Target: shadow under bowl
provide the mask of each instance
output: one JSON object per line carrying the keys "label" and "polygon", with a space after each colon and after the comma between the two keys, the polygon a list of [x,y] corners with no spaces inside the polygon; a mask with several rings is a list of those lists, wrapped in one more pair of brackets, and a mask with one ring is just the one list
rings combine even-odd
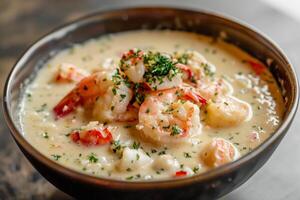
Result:
{"label": "shadow under bowl", "polygon": [[[290,126],[296,111],[298,102],[298,84],[296,74],[286,56],[274,43],[252,28],[228,18],[210,12],[158,7],[133,8],[113,10],[95,13],[60,28],[45,36],[32,45],[15,64],[7,80],[4,92],[3,104],[7,123],[16,142],[22,151],[32,164],[44,177],[61,190],[77,198],[130,199],[206,199],[217,198],[231,191],[243,183],[250,177],[266,162],[278,145]],[[282,124],[271,137],[251,152],[234,162],[225,165],[202,174],[186,178],[173,180],[157,180],[146,182],[129,182],[95,177],[72,170],[62,166],[41,154],[25,139],[20,127],[19,112],[19,104],[24,91],[26,79],[33,79],[38,69],[52,56],[60,50],[70,47],[75,43],[79,43],[106,34],[141,29],[161,29],[180,30],[199,33],[214,37],[225,36],[224,40],[237,46],[266,64],[278,83],[285,101],[285,112]],[[267,58],[273,61],[267,63]]]}

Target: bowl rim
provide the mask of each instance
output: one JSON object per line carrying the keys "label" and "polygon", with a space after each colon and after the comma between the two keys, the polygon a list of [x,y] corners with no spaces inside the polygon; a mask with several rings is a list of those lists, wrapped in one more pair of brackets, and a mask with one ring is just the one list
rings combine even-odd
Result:
{"label": "bowl rim", "polygon": [[[2,103],[5,121],[9,128],[11,134],[18,145],[40,162],[50,168],[57,173],[70,177],[77,181],[108,188],[125,190],[148,189],[158,189],[178,187],[191,184],[195,182],[203,182],[225,174],[238,168],[241,164],[245,163],[258,155],[265,149],[276,141],[280,136],[285,134],[285,130],[288,128],[294,117],[297,110],[299,95],[299,89],[297,75],[291,63],[285,54],[277,44],[267,36],[248,24],[231,16],[220,14],[210,10],[197,9],[188,7],[181,8],[174,6],[130,6],[128,7],[115,7],[103,10],[99,10],[62,25],[54,29],[41,37],[31,44],[18,59],[10,71],[5,83]],[[137,10],[142,11],[148,11],[154,9],[159,9],[163,11],[175,11],[199,13],[216,18],[220,18],[254,33],[271,45],[282,57],[288,65],[290,71],[295,84],[294,87],[294,99],[291,100],[293,104],[290,111],[287,115],[285,119],[274,133],[264,142],[250,152],[235,161],[200,174],[183,178],[173,179],[162,179],[147,181],[127,181],[104,177],[96,177],[64,166],[52,160],[41,153],[27,141],[22,133],[17,128],[12,118],[8,104],[9,93],[13,81],[12,77],[22,68],[24,63],[30,56],[40,45],[48,42],[55,38],[68,33],[74,29],[78,28],[82,24],[88,23],[94,16],[116,13],[115,14],[126,11],[133,11]]]}

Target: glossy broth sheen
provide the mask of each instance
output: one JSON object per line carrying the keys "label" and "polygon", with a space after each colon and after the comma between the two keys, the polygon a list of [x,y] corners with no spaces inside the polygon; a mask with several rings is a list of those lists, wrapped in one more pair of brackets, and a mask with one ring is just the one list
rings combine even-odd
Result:
{"label": "glossy broth sheen", "polygon": [[21,119],[24,136],[33,146],[46,156],[67,167],[86,173],[102,177],[108,177],[133,181],[149,179],[174,178],[173,172],[168,172],[163,169],[159,170],[155,169],[150,165],[145,168],[122,171],[118,170],[116,166],[120,160],[119,156],[112,152],[109,144],[100,146],[89,146],[79,145],[70,140],[68,134],[73,130],[87,124],[91,120],[85,117],[78,107],[78,111],[58,120],[55,119],[52,109],[59,101],[63,97],[74,87],[75,83],[62,84],[52,83],[53,75],[61,63],[71,63],[82,69],[92,72],[102,67],[104,62],[112,62],[107,58],[112,58],[116,65],[123,51],[134,48],[171,53],[191,49],[198,51],[211,63],[217,67],[216,76],[222,77],[232,84],[234,91],[234,96],[249,103],[252,107],[253,115],[251,120],[230,128],[211,128],[203,123],[202,134],[197,137],[194,142],[180,145],[157,145],[150,142],[141,137],[134,124],[126,123],[115,123],[116,128],[112,133],[114,137],[119,139],[124,144],[131,147],[133,143],[139,144],[143,151],[154,160],[164,154],[169,154],[176,158],[180,165],[180,169],[189,170],[191,175],[210,170],[200,160],[199,153],[205,144],[214,137],[221,137],[231,142],[239,151],[241,155],[245,155],[264,141],[274,132],[281,122],[281,118],[283,114],[283,106],[282,97],[272,75],[267,71],[258,77],[254,72],[251,66],[243,60],[257,60],[234,46],[221,41],[214,41],[212,38],[192,33],[171,31],[133,31],[104,36],[96,39],[91,39],[86,42],[60,52],[48,61],[33,81],[27,88],[21,106]]}

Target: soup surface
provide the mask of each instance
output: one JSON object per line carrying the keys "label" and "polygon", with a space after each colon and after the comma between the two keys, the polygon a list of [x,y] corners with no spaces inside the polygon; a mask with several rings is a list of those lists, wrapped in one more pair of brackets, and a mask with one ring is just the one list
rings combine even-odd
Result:
{"label": "soup surface", "polygon": [[191,176],[233,161],[246,154],[263,142],[274,132],[279,125],[284,111],[282,97],[274,79],[263,64],[238,48],[220,40],[192,33],[172,31],[134,31],[108,35],[87,41],[60,52],[49,60],[39,71],[36,77],[27,87],[21,106],[21,116],[22,128],[26,139],[37,149],[46,156],[67,167],[96,176],[134,181]]}

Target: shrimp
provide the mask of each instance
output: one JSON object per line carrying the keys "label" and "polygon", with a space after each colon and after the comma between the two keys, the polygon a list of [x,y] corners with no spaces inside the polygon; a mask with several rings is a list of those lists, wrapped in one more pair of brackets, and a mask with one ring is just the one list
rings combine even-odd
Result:
{"label": "shrimp", "polygon": [[[201,134],[200,111],[199,106],[190,101],[192,95],[185,93],[189,92],[180,88],[175,88],[166,90],[153,92],[148,95],[145,100],[141,105],[139,111],[139,123],[136,128],[143,130],[143,135],[159,143],[176,143],[184,141],[189,138]],[[198,98],[195,94],[193,98]]]}
{"label": "shrimp", "polygon": [[109,144],[113,139],[112,135],[109,129],[108,128],[103,126],[103,124],[99,124],[98,122],[90,122],[88,125],[83,127],[79,130],[75,130],[70,133],[70,137],[72,141],[76,143],[80,143],[87,146],[92,145],[100,145]]}
{"label": "shrimp", "polygon": [[220,78],[216,80],[205,79],[199,80],[198,80],[195,87],[197,91],[203,97],[208,100],[210,99],[214,99],[221,95],[229,95],[233,94],[233,88],[231,84],[225,80],[221,78]]}
{"label": "shrimp", "polygon": [[240,157],[240,154],[234,145],[228,141],[222,138],[213,138],[211,142],[206,145],[202,151],[200,157],[206,166],[211,167],[217,167],[233,161]]}
{"label": "shrimp", "polygon": [[144,53],[140,50],[136,49],[132,49],[127,52],[124,53],[120,62],[120,66],[121,70],[125,73],[132,82],[137,83],[143,82],[143,78],[145,71],[145,67],[143,61],[143,57]]}
{"label": "shrimp", "polygon": [[182,81],[182,76],[178,69],[173,62],[170,55],[157,52],[144,52],[135,48],[124,53],[120,62],[120,68],[123,73],[128,77],[128,79],[134,83],[143,83],[147,85],[151,90],[160,90],[167,89],[181,85]]}
{"label": "shrimp", "polygon": [[112,78],[111,80],[112,75],[106,71],[101,71],[84,78],[78,83],[77,84],[74,89],[69,92],[53,109],[57,117],[62,117],[74,111],[77,106],[87,104],[93,102],[100,96],[104,94],[108,88],[108,87],[112,85],[113,83]]}
{"label": "shrimp", "polygon": [[86,71],[79,68],[72,64],[68,63],[62,63],[62,64],[58,66],[58,69],[54,77],[54,81],[58,83],[76,82],[80,81],[81,80],[85,77],[89,75]]}
{"label": "shrimp", "polygon": [[205,57],[196,51],[187,51],[185,52],[175,52],[174,57],[175,62],[177,62],[177,67],[181,69],[184,73],[183,77],[184,81],[193,82],[196,80],[202,79],[204,77],[211,76],[215,73],[216,69],[216,67],[205,59]]}
{"label": "shrimp", "polygon": [[93,107],[92,114],[94,118],[100,121],[110,122],[115,121],[133,121],[137,120],[137,116],[138,110],[132,107],[128,106],[133,96],[133,93],[131,89],[127,87],[124,83],[120,83],[117,88],[114,84],[108,88],[106,93],[100,98],[98,98],[95,102]]}
{"label": "shrimp", "polygon": [[216,71],[216,67],[210,63],[199,53],[195,51],[187,51],[183,53],[176,52],[174,56],[177,63],[177,67],[183,71],[183,81],[189,84],[194,86],[201,95],[203,97],[208,100],[213,99],[217,96],[221,94],[229,94],[229,95],[233,93],[233,88],[230,83],[225,80],[221,78],[215,78],[214,75]]}
{"label": "shrimp", "polygon": [[222,96],[218,97],[215,101],[211,101],[207,104],[206,109],[206,115],[205,122],[209,125],[216,128],[229,127],[235,126],[245,121],[249,121],[252,117],[252,110],[251,106],[247,103],[232,96],[228,95],[226,96]]}
{"label": "shrimp", "polygon": [[129,103],[132,97],[132,93],[131,89],[127,87],[120,77],[117,83],[112,79],[116,74],[112,71],[101,71],[85,78],[76,85],[74,89],[65,96],[53,109],[57,117],[62,117],[74,111],[76,107],[82,105],[87,108],[91,108],[93,117],[94,117],[100,121],[105,122],[125,120],[131,120],[137,116],[137,111],[134,113],[130,112],[126,113],[128,110]]}

